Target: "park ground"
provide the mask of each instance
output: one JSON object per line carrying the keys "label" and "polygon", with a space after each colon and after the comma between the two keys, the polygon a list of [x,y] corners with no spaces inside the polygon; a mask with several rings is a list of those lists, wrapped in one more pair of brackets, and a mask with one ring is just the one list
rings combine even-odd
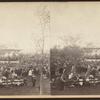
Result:
{"label": "park ground", "polygon": [[90,87],[78,87],[80,88],[76,87],[68,87],[70,88],[66,87],[65,88],[65,89],[61,91],[62,90],[57,91],[59,90],[52,89],[51,91],[51,95],[100,95],[100,85],[96,86]]}
{"label": "park ground", "polygon": [[40,85],[39,78],[37,78],[36,85],[35,87],[31,86],[25,86],[27,85],[23,86],[19,86],[9,87],[0,87],[0,96],[5,95],[39,95],[40,94],[40,90],[39,85]]}
{"label": "park ground", "polygon": [[[19,86],[11,87],[0,87],[0,96],[5,95],[10,95],[8,96],[13,95],[26,95],[24,96],[29,95],[40,95],[40,78],[37,78],[36,85],[35,87],[31,86],[21,86],[17,87]],[[43,78],[42,83],[42,89],[43,87],[42,91],[42,95],[50,95],[50,83],[48,82],[50,82],[48,78],[46,79]]]}
{"label": "park ground", "polygon": [[47,79],[43,79],[42,82],[42,87],[43,85],[42,89],[43,87],[42,91],[42,95],[50,95],[51,93],[50,83],[50,79],[48,77]]}

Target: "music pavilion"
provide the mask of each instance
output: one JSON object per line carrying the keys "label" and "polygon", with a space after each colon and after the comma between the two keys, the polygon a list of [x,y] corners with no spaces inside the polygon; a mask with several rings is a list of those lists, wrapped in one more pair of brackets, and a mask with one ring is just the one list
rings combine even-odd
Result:
{"label": "music pavilion", "polygon": [[0,49],[0,67],[4,66],[8,67],[6,66],[12,67],[19,64],[20,60],[19,62],[19,56],[20,50],[16,49]]}
{"label": "music pavilion", "polygon": [[86,61],[91,61],[89,62],[94,61],[98,61],[96,62],[100,61],[100,48],[84,48],[85,52],[85,57]]}

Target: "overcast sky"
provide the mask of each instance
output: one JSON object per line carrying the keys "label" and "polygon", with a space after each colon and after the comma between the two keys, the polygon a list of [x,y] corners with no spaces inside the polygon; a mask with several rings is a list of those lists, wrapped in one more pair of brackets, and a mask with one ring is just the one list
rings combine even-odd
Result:
{"label": "overcast sky", "polygon": [[24,3],[0,3],[0,45],[6,45],[10,48],[16,48],[21,49],[25,52],[35,52],[37,47],[38,47],[35,43],[41,36],[41,30],[39,17],[38,12],[38,11],[42,9],[40,8],[46,5],[48,7],[48,11],[50,11],[50,22],[46,29],[45,30],[45,37],[46,35],[45,42],[45,48],[48,52],[49,48],[50,48],[56,45],[60,45],[63,46],[63,43],[60,38],[64,37],[73,36],[80,36],[80,39],[84,42],[80,45],[84,45],[87,43],[91,42],[95,45],[99,47],[100,47],[100,3],[96,2],[80,2],[70,3],[72,2],[56,3],[58,2],[52,3],[40,3],[42,2],[35,3],[37,2],[26,3],[22,2]]}
{"label": "overcast sky", "polygon": [[[54,38],[56,39],[52,39],[56,42],[57,45],[57,40],[56,38],[63,37],[68,37],[69,35],[75,37],[79,36],[83,43],[80,44],[82,45],[86,45],[88,43],[94,43],[92,44],[98,47],[100,47],[100,3],[96,2],[81,2],[77,3],[79,2],[67,3],[68,2],[64,3],[55,4],[56,6],[57,7],[52,6],[53,11],[52,14],[52,23],[53,23],[51,27],[52,27],[52,32],[50,33],[55,33],[53,34],[52,34],[52,38]],[[62,43],[59,38],[58,40],[58,44],[62,44]],[[53,36],[55,35],[55,37]]]}

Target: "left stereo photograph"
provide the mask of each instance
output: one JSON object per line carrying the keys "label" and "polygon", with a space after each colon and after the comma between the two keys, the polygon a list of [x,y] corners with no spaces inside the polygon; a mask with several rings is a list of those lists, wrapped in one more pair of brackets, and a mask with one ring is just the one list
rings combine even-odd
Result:
{"label": "left stereo photograph", "polygon": [[0,3],[0,96],[10,96],[21,95],[25,96],[44,95],[49,95],[50,93],[50,78],[49,55],[49,41],[50,23],[50,19],[49,8],[43,3],[27,2],[29,3],[21,2],[22,3],[17,2],[9,3],[11,2],[7,3]]}

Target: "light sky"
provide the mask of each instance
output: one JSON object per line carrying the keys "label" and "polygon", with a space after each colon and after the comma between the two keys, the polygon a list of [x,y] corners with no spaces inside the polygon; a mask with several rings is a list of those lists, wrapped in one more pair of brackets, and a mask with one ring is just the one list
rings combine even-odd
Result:
{"label": "light sky", "polygon": [[72,36],[75,37],[79,36],[83,43],[79,44],[81,45],[85,45],[84,46],[88,43],[93,43],[93,45],[97,46],[95,47],[100,47],[100,3],[96,2],[76,2],[70,3],[72,2],[68,2],[64,3],[60,3],[55,7],[51,7],[53,8],[52,23],[53,23],[51,27],[52,27],[52,32],[50,32],[55,34],[52,34],[52,38],[54,38],[53,40],[59,45],[60,43],[63,47],[63,42],[62,44],[61,39],[57,39],[63,37],[69,38],[68,37],[68,36]]}
{"label": "light sky", "polygon": [[49,3],[50,2],[45,3],[37,2],[39,3],[34,2],[22,3],[18,2],[20,3],[0,3],[0,46],[5,45],[9,48],[16,48],[21,49],[25,52],[36,52],[38,47],[35,43],[36,43],[36,41],[40,39],[41,35],[41,31],[40,22],[39,18],[38,11],[41,10],[41,7],[46,6],[48,7],[48,11],[50,11],[50,22],[49,24],[45,30],[45,50],[48,51],[49,51],[49,49],[56,45],[61,45],[62,47],[64,43],[63,43],[61,39],[62,37],[66,37],[66,39],[69,35],[72,36],[78,36],[82,37],[80,39],[84,42],[80,45],[84,45],[87,43],[91,42],[98,47],[100,47],[100,3],[96,2],[66,2],[58,3],[60,2],[51,3],[53,2]]}

